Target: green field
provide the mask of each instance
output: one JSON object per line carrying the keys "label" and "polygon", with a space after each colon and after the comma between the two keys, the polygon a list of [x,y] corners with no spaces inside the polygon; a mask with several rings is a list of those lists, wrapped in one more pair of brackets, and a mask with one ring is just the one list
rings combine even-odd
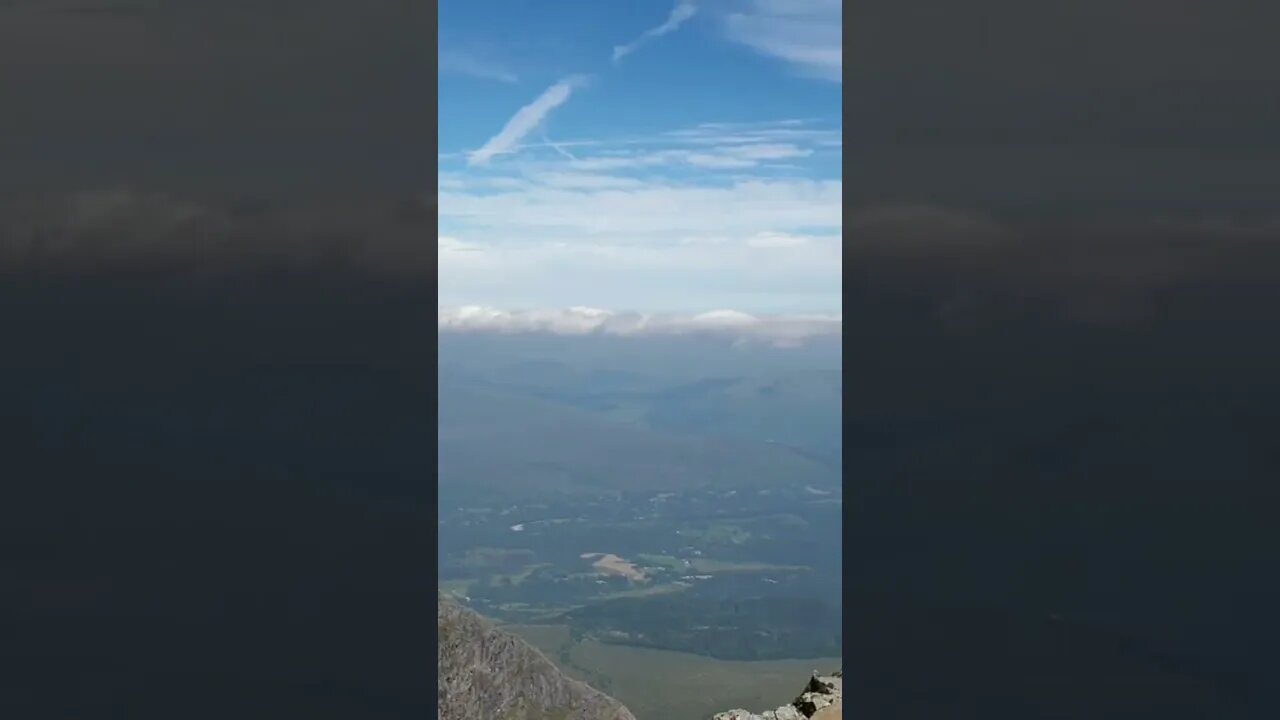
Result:
{"label": "green field", "polygon": [[729,562],[706,558],[696,558],[691,561],[690,569],[699,573],[756,573],[779,572],[802,572],[811,570],[809,566],[793,565],[781,565],[752,562]]}
{"label": "green field", "polygon": [[462,560],[463,566],[474,569],[511,567],[518,568],[525,567],[534,555],[531,551],[523,549],[514,549],[495,547],[475,547],[467,550]]}
{"label": "green field", "polygon": [[630,589],[602,595],[599,599],[604,600],[632,597],[647,597],[682,592],[689,588],[688,584],[680,582],[666,584],[642,586]]}
{"label": "green field", "polygon": [[751,539],[752,533],[742,527],[742,521],[728,520],[713,520],[702,529],[695,529],[691,528],[683,530],[678,534],[690,541],[694,541],[709,545],[742,545]]}
{"label": "green field", "polygon": [[572,640],[568,628],[562,625],[510,625],[505,628],[519,635],[543,652],[570,676],[587,682],[620,700],[641,720],[706,720],[716,713],[738,707],[758,712],[788,703],[798,694],[813,670],[829,672],[840,667],[840,658],[766,661],[725,661],[693,654]]}
{"label": "green field", "polygon": [[490,585],[506,584],[516,586],[522,584],[532,573],[541,568],[550,567],[550,563],[535,563],[526,566],[512,573],[500,574],[496,574],[490,577],[489,581]]}
{"label": "green field", "polygon": [[640,553],[636,555],[635,561],[642,566],[661,567],[674,571],[683,571],[686,567],[683,561],[671,555],[662,555]]}

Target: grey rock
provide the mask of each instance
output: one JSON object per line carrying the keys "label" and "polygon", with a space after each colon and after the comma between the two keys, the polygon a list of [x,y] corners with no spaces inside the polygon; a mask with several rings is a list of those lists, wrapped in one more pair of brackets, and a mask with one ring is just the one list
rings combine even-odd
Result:
{"label": "grey rock", "polygon": [[805,716],[793,706],[783,706],[775,710],[765,712],[763,716],[765,720],[805,720]]}
{"label": "grey rock", "polygon": [[791,704],[757,714],[745,710],[737,709],[716,714],[711,720],[807,720],[822,712],[824,717],[840,718],[842,702],[842,671],[838,670],[828,675],[821,675],[815,670],[802,692]]}
{"label": "grey rock", "polygon": [[634,716],[619,702],[581,682],[567,677],[544,655],[518,637],[497,628],[474,612],[443,596],[438,599],[438,709],[438,720],[635,720]]}

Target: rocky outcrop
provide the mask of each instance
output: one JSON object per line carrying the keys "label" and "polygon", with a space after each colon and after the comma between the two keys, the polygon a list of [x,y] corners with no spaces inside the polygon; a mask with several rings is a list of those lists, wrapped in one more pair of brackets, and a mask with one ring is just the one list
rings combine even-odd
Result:
{"label": "rocky outcrop", "polygon": [[498,629],[474,612],[443,596],[438,596],[438,720],[635,720],[632,714],[617,701],[581,682],[568,678],[545,656],[516,636]]}
{"label": "rocky outcrop", "polygon": [[842,715],[842,671],[838,670],[829,675],[820,675],[815,671],[805,689],[791,704],[757,714],[741,709],[737,709],[716,714],[712,720],[840,720]]}

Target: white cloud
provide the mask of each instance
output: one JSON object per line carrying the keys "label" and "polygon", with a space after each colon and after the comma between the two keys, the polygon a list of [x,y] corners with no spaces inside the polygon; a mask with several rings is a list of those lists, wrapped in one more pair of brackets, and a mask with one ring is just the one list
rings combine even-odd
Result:
{"label": "white cloud", "polygon": [[757,164],[754,160],[721,154],[699,153],[688,153],[681,156],[685,162],[698,167],[714,169],[735,169],[750,168]]}
{"label": "white cloud", "polygon": [[508,236],[544,236],[548,233],[593,240],[605,235],[620,240],[634,235],[737,234],[817,228],[839,229],[842,219],[842,183],[838,180],[789,179],[785,180],[751,180],[720,187],[649,184],[636,189],[580,190],[541,187],[482,195],[445,190],[439,191],[439,218],[473,231]]}
{"label": "white cloud", "polygon": [[727,37],[760,53],[785,61],[802,74],[835,82],[841,82],[842,66],[842,0],[750,0],[747,11],[728,14],[725,18],[725,32]]}
{"label": "white cloud", "polygon": [[799,345],[812,338],[839,335],[842,331],[842,321],[838,315],[770,315],[758,316],[732,310],[718,310],[697,314],[648,314],[632,312],[612,312],[596,308],[579,306],[565,309],[543,309],[507,311],[482,306],[464,306],[438,309],[438,332],[545,333],[567,335],[603,334],[625,336],[707,334],[723,335],[742,340],[759,340],[783,347]]}
{"label": "white cloud", "polygon": [[[819,130],[809,122],[722,124],[696,127],[698,142],[668,133],[642,138],[565,141],[580,149],[571,162],[549,147],[526,145],[528,151],[497,167],[443,172],[438,188],[439,286],[441,304],[456,306],[565,307],[587,304],[657,313],[685,311],[694,307],[729,307],[752,313],[794,313],[832,311],[841,305],[843,196],[838,167],[819,164],[818,136],[714,144],[701,139],[738,133]],[[778,163],[785,160],[796,164],[783,171]]]}
{"label": "white cloud", "polygon": [[483,248],[475,244],[462,241],[452,237],[444,236],[438,236],[438,248],[441,253],[464,252],[472,252],[479,251]]}
{"label": "white cloud", "polygon": [[[779,232],[760,232],[746,240],[748,247],[761,248],[792,248],[805,245],[815,239],[806,236]],[[840,238],[829,236],[823,239],[829,241],[840,242]]]}
{"label": "white cloud", "polygon": [[660,237],[628,243],[565,241],[554,239],[511,241],[478,240],[442,248],[438,258],[438,291],[441,304],[453,306],[479,304],[506,307],[564,307],[585,304],[659,312],[681,312],[693,307],[731,307],[753,313],[802,312],[831,312],[841,306],[843,249],[839,235],[750,235],[677,237],[669,240]]}
{"label": "white cloud", "polygon": [[772,126],[757,126],[721,127],[701,126],[671,131],[664,134],[672,141],[695,145],[726,145],[756,143],[780,143],[805,144],[821,146],[840,142],[842,138],[841,131],[837,129],[790,127],[777,123]]}
{"label": "white cloud", "polygon": [[746,160],[776,160],[806,157],[812,154],[812,150],[798,147],[793,144],[750,144],[748,145],[737,145],[723,150],[724,153]]}
{"label": "white cloud", "polygon": [[612,59],[616,63],[626,56],[632,53],[648,41],[673,32],[696,14],[697,8],[690,0],[680,0],[670,12],[667,19],[660,25],[645,32],[632,42],[614,47]]}
{"label": "white cloud", "polygon": [[637,178],[586,172],[556,171],[547,171],[537,172],[531,176],[531,181],[543,186],[555,188],[588,190],[593,189],[608,189],[637,188],[644,187],[645,183]]}
{"label": "white cloud", "polygon": [[680,151],[665,150],[659,151],[642,152],[586,157],[580,158],[571,163],[572,167],[579,170],[592,171],[611,170],[661,166],[675,164],[682,158],[687,157],[688,153]]}
{"label": "white cloud", "polygon": [[552,85],[536,99],[516,112],[499,133],[486,142],[483,146],[469,155],[468,163],[472,165],[485,165],[494,156],[511,152],[515,149],[522,139],[539,126],[550,112],[568,100],[573,91],[585,84],[585,78],[581,76],[570,76]]}
{"label": "white cloud", "polygon": [[755,167],[763,162],[770,162],[811,156],[814,151],[794,144],[753,142],[748,140],[730,141],[725,145],[702,148],[698,150],[670,149],[651,151],[642,151],[604,156],[575,157],[570,166],[583,171],[690,165],[701,168],[716,169],[734,169]]}
{"label": "white cloud", "polygon": [[[694,166],[711,168],[748,167],[790,159],[804,158],[838,149],[842,141],[840,128],[820,125],[815,121],[782,120],[756,123],[708,123],[654,135],[604,139],[580,139],[553,141],[545,137],[535,142],[518,142],[505,149],[508,154],[519,153],[546,162],[553,152],[560,166],[585,171]],[[443,161],[457,160],[461,154],[442,154],[437,157]]]}
{"label": "white cloud", "polygon": [[714,148],[708,152],[698,152],[688,153],[682,156],[685,162],[702,167],[715,168],[747,168],[756,166],[762,162],[807,157],[813,154],[813,150],[790,144],[775,144],[752,143],[748,144],[734,144]]}

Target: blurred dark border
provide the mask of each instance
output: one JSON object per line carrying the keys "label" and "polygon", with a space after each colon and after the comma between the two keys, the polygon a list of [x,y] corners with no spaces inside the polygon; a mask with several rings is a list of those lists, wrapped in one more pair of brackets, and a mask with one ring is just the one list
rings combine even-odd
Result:
{"label": "blurred dark border", "polygon": [[1278,716],[1275,526],[1280,343],[1272,316],[1280,295],[1280,94],[1265,78],[1280,61],[1270,30],[1280,22],[1275,6],[1249,2],[984,0],[968,3],[863,1],[846,4],[845,145],[845,692],[851,716],[885,718],[1261,718]]}
{"label": "blurred dark border", "polygon": [[435,3],[388,0],[141,3],[32,1],[0,4],[0,154],[0,472],[0,544],[5,554],[0,715],[13,718],[409,718],[433,713],[435,545],[435,257],[426,250],[435,224]]}

